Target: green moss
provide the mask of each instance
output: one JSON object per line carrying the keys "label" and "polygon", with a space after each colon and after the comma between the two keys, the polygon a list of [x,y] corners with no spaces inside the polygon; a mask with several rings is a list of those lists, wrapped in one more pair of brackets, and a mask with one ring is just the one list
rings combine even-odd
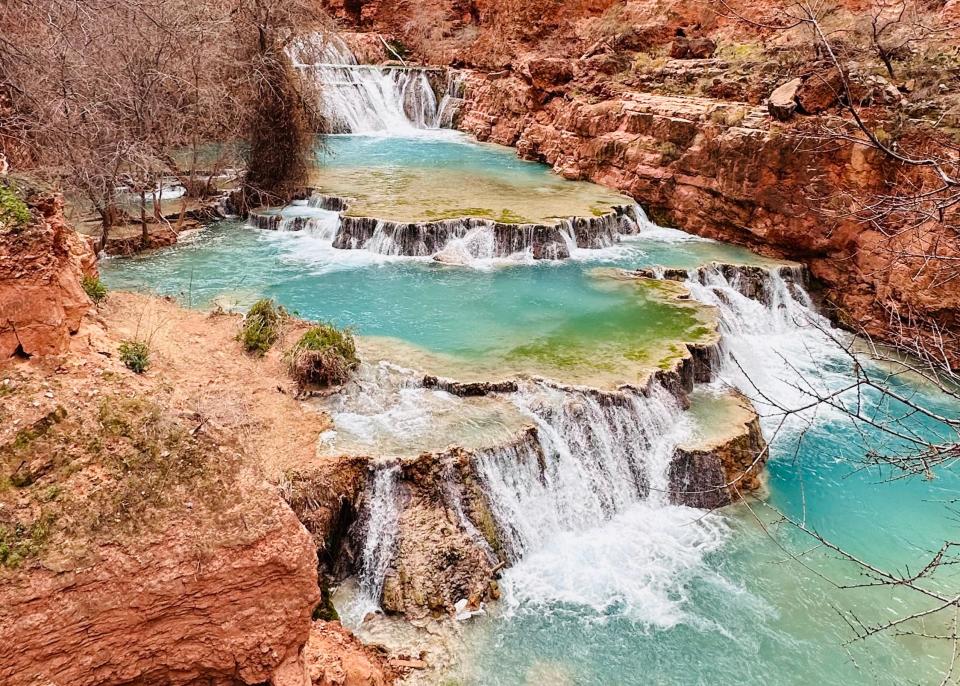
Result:
{"label": "green moss", "polygon": [[312,620],[335,621],[339,621],[340,617],[332,601],[332,596],[327,578],[321,578],[320,584],[321,600],[314,609],[312,615]]}
{"label": "green moss", "polygon": [[662,141],[655,146],[661,157],[661,163],[666,165],[675,161],[681,157],[683,151],[675,144],[669,141]]}
{"label": "green moss", "polygon": [[39,555],[50,537],[51,527],[54,520],[51,515],[42,515],[31,524],[17,523],[10,525],[0,525],[0,566],[8,568],[17,568],[24,562]]}
{"label": "green moss", "polygon": [[31,222],[31,214],[29,209],[13,187],[5,184],[0,184],[0,229],[17,232]]}
{"label": "green moss", "polygon": [[353,336],[349,330],[341,330],[328,323],[321,323],[306,332],[288,354],[288,364],[293,377],[301,384],[312,384],[320,386],[339,385],[348,380],[352,371],[360,365]]}
{"label": "green moss", "polygon": [[281,324],[286,317],[286,311],[269,299],[261,299],[252,306],[245,317],[242,329],[237,338],[247,352],[261,356],[266,353],[279,337]]}
{"label": "green moss", "polygon": [[143,341],[136,341],[126,340],[120,344],[119,349],[120,359],[126,367],[138,374],[143,373],[149,366],[149,347],[147,343]]}
{"label": "green moss", "polygon": [[107,288],[97,276],[84,276],[81,281],[82,288],[94,304],[98,304],[107,298]]}
{"label": "green moss", "polygon": [[509,209],[503,209],[498,213],[488,208],[471,207],[439,211],[435,210],[425,210],[424,215],[428,221],[439,221],[463,218],[480,218],[506,224],[515,224],[530,223],[529,219],[520,214]]}
{"label": "green moss", "polygon": [[742,43],[721,43],[716,52],[716,57],[728,61],[737,63],[763,60],[765,56],[763,46],[758,43],[750,42]]}

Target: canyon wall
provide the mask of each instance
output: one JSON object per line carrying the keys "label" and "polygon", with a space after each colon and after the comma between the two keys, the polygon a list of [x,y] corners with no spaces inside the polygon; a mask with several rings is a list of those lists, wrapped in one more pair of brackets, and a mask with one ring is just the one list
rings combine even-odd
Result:
{"label": "canyon wall", "polygon": [[[288,662],[296,663],[310,631],[310,612],[320,597],[316,581],[316,554],[309,537],[280,498],[274,495],[262,508],[243,503],[253,535],[243,535],[234,528],[244,528],[239,518],[203,536],[194,521],[174,521],[152,545],[101,547],[97,563],[71,571],[37,570],[3,580],[0,599],[0,681],[9,685],[45,683],[124,684],[258,684],[270,680],[276,670]],[[239,544],[222,546],[216,542],[239,534]]]}

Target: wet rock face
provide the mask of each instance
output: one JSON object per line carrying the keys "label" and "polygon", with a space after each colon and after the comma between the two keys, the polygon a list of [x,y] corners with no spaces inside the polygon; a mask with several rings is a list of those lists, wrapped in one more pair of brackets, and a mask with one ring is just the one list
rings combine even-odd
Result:
{"label": "wet rock face", "polygon": [[473,607],[497,594],[493,571],[501,561],[491,543],[492,530],[484,531],[485,522],[492,522],[485,496],[474,471],[471,454],[459,448],[446,453],[426,456],[403,465],[400,478],[402,509],[398,522],[398,537],[383,587],[382,606],[386,611],[413,617],[452,616],[455,604],[464,598]]}
{"label": "wet rock face", "polygon": [[676,448],[669,472],[670,496],[671,502],[697,508],[711,509],[724,506],[757,489],[762,485],[762,476],[767,457],[767,447],[761,431],[757,415],[751,411],[752,418],[737,429],[734,435],[720,442],[709,445]]}
{"label": "wet rock face", "polygon": [[89,245],[67,224],[63,214],[63,198],[57,195],[43,195],[30,198],[34,222],[17,232],[7,231],[0,233],[0,362],[16,354],[43,356],[64,353],[69,346],[70,336],[78,330],[82,317],[92,304],[80,285],[84,274],[96,274],[95,257]]}
{"label": "wet rock face", "polygon": [[462,397],[471,397],[484,396],[494,393],[516,392],[518,388],[517,382],[512,380],[497,382],[458,382],[454,380],[430,376],[425,376],[422,381],[422,385],[426,388],[441,390]]}
{"label": "wet rock face", "polygon": [[3,584],[0,590],[0,682],[9,686],[55,683],[103,686],[133,683],[175,685],[200,683],[226,685],[266,683],[279,668],[296,659],[309,634],[311,613],[319,598],[316,573],[316,552],[309,537],[288,507],[274,495],[272,508],[247,514],[264,518],[250,523],[263,533],[237,546],[218,547],[213,536],[197,541],[197,527],[188,519],[174,523],[155,543],[136,552],[105,545],[95,565],[59,573],[38,568]]}

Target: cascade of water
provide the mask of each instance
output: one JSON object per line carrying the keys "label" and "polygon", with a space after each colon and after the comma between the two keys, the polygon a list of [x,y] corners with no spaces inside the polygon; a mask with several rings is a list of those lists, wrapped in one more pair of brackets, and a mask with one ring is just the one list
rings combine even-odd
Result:
{"label": "cascade of water", "polygon": [[375,253],[383,255],[398,255],[402,254],[398,243],[395,239],[393,231],[389,230],[388,224],[383,221],[377,221],[375,230],[371,238],[363,245],[363,249]]}
{"label": "cascade of water", "polygon": [[282,215],[276,227],[278,231],[297,231],[306,233],[319,240],[332,242],[340,226],[339,214],[335,212],[316,209],[307,214]]}
{"label": "cascade of water", "polygon": [[396,464],[387,466],[378,466],[371,477],[364,508],[364,535],[358,575],[359,593],[348,612],[356,619],[362,619],[365,614],[378,608],[383,585],[392,558],[397,535],[400,510],[398,487],[400,467]]}
{"label": "cascade of water", "polygon": [[437,115],[434,128],[452,128],[456,116],[463,101],[465,84],[464,75],[460,72],[452,71],[448,73],[446,90],[437,109]]}
{"label": "cascade of water", "polygon": [[804,425],[810,414],[829,410],[812,407],[808,413],[796,414],[782,427],[780,409],[809,405],[813,394],[824,394],[847,383],[849,376],[848,367],[829,363],[837,356],[837,347],[830,337],[838,334],[828,320],[816,312],[810,297],[803,286],[803,272],[799,267],[759,268],[723,268],[715,266],[701,269],[689,277],[686,283],[694,299],[717,308],[721,333],[720,378],[749,396],[761,414],[761,421],[769,441],[776,431],[792,431]]}
{"label": "cascade of water", "polygon": [[380,132],[394,134],[435,127],[437,119],[437,101],[425,71],[421,69],[392,68],[358,64],[354,56],[344,42],[336,36],[315,34],[301,40],[291,48],[291,55],[297,69],[315,80],[323,93],[321,107],[331,133],[367,133]]}
{"label": "cascade of water", "polygon": [[661,386],[654,384],[648,397],[632,391],[608,395],[585,390],[558,389],[539,382],[525,385],[517,395],[515,403],[537,426],[539,439],[536,444],[528,442],[479,452],[475,462],[500,532],[501,541],[513,563],[544,541],[563,532],[578,531],[603,523],[632,504],[645,500],[660,502],[666,487],[668,465],[676,442],[686,429],[677,400]]}
{"label": "cascade of water", "polygon": [[470,229],[461,237],[452,239],[438,252],[434,256],[437,261],[452,264],[470,264],[478,260],[489,260],[497,257],[497,251],[496,240],[493,228],[487,225],[481,225]]}

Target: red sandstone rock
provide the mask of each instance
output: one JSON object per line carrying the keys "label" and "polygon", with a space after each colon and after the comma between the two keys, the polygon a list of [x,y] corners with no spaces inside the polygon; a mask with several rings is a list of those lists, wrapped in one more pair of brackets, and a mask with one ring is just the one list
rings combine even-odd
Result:
{"label": "red sandstone rock", "polygon": [[[223,545],[224,527],[205,534],[188,518],[175,522],[153,541],[135,548],[110,545],[99,548],[99,560],[87,567],[60,572],[40,568],[20,573],[0,585],[0,682],[7,686],[46,684],[81,684],[92,686],[133,683],[174,685],[198,683],[223,685],[258,684],[269,680],[278,667],[296,659],[309,634],[311,613],[319,598],[316,573],[317,554],[309,536],[277,494],[271,494],[272,504],[248,522],[257,533],[236,545]],[[231,522],[241,524],[234,512]]]}
{"label": "red sandstone rock", "polygon": [[797,108],[796,96],[803,81],[799,78],[795,78],[776,88],[770,95],[768,99],[768,108],[771,115],[776,119],[782,121],[786,121],[792,118]]}
{"label": "red sandstone rock", "polygon": [[70,335],[77,331],[83,316],[91,304],[81,286],[83,274],[95,273],[95,259],[88,245],[66,223],[63,216],[63,201],[61,196],[44,196],[33,201],[35,223],[19,232],[0,235],[0,361],[20,352],[27,355],[48,355],[62,353],[68,348]]}
{"label": "red sandstone rock", "polygon": [[676,37],[671,45],[670,56],[677,59],[700,59],[712,57],[716,49],[716,43],[712,40],[708,38],[698,38]]}
{"label": "red sandstone rock", "polygon": [[839,72],[835,69],[823,69],[810,75],[803,80],[796,92],[795,97],[801,111],[806,114],[816,114],[827,110],[837,105],[844,92],[843,85],[843,80]]}
{"label": "red sandstone rock", "polygon": [[553,58],[545,58],[541,59],[533,59],[527,62],[524,67],[524,74],[529,77],[534,87],[545,92],[555,92],[573,78],[574,74],[573,68],[568,60]]}

